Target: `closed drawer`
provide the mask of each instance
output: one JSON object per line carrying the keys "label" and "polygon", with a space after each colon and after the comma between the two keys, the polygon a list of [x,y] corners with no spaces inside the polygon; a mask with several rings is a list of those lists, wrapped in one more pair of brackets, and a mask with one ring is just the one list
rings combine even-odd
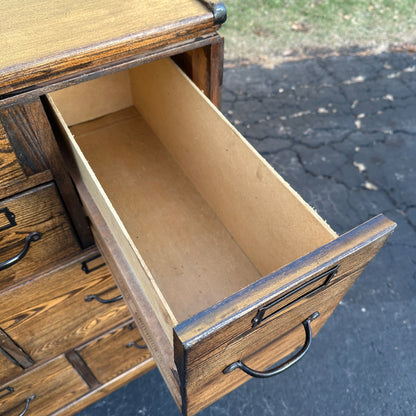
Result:
{"label": "closed drawer", "polygon": [[84,346],[77,349],[77,351],[94,375],[100,384],[104,384],[125,373],[133,368],[140,366],[149,370],[155,366],[147,347],[135,325],[132,322],[114,329],[99,338]]}
{"label": "closed drawer", "polygon": [[[130,318],[129,312],[116,287],[111,275],[102,258],[96,258],[96,253],[90,253],[86,255],[79,256],[61,267],[48,273],[0,294],[0,328],[35,364],[50,359],[92,339]],[[16,353],[15,360],[27,369],[28,364],[20,363],[20,355]],[[15,369],[10,367],[10,377],[15,373]],[[8,353],[13,357],[13,349]]]}
{"label": "closed drawer", "polygon": [[73,176],[90,217],[97,242],[107,261],[149,347],[175,399],[185,414],[194,414],[248,379],[243,363],[258,365],[254,369],[260,372],[299,346],[303,347],[296,357],[307,350],[312,335],[316,334],[351,285],[388,237],[395,225],[382,215],[339,237],[257,153],[171,61],[164,60],[58,92],[50,103],[65,140],[63,146],[73,158]]}
{"label": "closed drawer", "polygon": [[0,385],[0,415],[15,416],[21,415],[27,406],[27,415],[35,415],[44,416],[52,413],[67,403],[72,401],[84,394],[88,391],[88,387],[81,377],[63,356],[61,356],[42,366],[38,367],[8,383]]}
{"label": "closed drawer", "polygon": [[56,190],[54,184],[49,184],[18,195],[0,202],[0,290],[17,283],[34,274],[51,267],[64,258],[80,252],[79,246],[75,238],[69,221]]}

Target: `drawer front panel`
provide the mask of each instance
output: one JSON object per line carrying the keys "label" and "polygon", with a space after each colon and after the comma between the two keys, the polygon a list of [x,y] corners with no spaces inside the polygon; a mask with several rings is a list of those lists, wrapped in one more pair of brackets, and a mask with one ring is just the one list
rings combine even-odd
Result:
{"label": "drawer front panel", "polygon": [[0,153],[2,162],[0,169],[0,187],[3,188],[22,181],[26,179],[26,175],[21,167],[17,158],[9,142],[5,131],[2,124],[0,122]]}
{"label": "drawer front panel", "polygon": [[77,349],[78,353],[89,367],[99,383],[104,384],[117,377],[134,367],[140,365],[147,366],[149,370],[155,366],[148,349],[135,325],[132,322],[123,326],[117,328],[97,339],[87,345]]}
{"label": "drawer front panel", "polygon": [[3,354],[2,353],[1,348],[0,350],[0,383],[2,383],[6,381],[16,377],[22,374],[23,373],[23,369],[19,366],[12,362],[10,358]]}
{"label": "drawer front panel", "polygon": [[24,279],[49,267],[65,258],[80,252],[79,247],[71,228],[69,221],[53,184],[49,184],[0,202],[1,218],[0,245],[0,290]]}
{"label": "drawer front panel", "polygon": [[[392,223],[384,217],[379,216],[296,262],[263,279],[258,284],[244,290],[224,302],[175,328],[175,359],[181,379],[182,394],[186,412],[194,414],[250,378],[238,368],[226,375],[222,371],[235,362],[256,356],[256,352],[264,347],[277,342],[274,355],[265,357],[260,354],[254,360],[260,372],[281,358],[292,353],[295,347],[305,343],[305,333],[301,323],[316,312],[321,315],[311,323],[313,335],[317,333],[353,283],[382,246],[394,227]],[[257,325],[252,324],[262,308],[276,303],[282,306]],[[322,284],[322,276],[337,266],[338,272],[326,286]],[[218,383],[224,387],[218,389]],[[308,287],[312,290],[305,293]]]}
{"label": "drawer front panel", "polygon": [[9,383],[0,385],[0,415],[16,416],[21,414],[27,405],[28,407],[27,414],[43,416],[52,413],[67,403],[72,401],[86,393],[88,391],[88,387],[79,375],[72,367],[62,355],[47,364],[37,368],[22,376],[15,379]]}
{"label": "drawer front panel", "polygon": [[[96,337],[111,328],[130,318],[128,310],[117,289],[110,273],[100,258],[87,263],[87,269],[84,263],[96,254],[79,257],[67,265],[6,292],[0,298],[3,306],[0,311],[0,327],[36,362],[49,359],[87,341]],[[90,271],[87,275],[82,268]],[[110,303],[102,303],[110,300],[115,300]]]}

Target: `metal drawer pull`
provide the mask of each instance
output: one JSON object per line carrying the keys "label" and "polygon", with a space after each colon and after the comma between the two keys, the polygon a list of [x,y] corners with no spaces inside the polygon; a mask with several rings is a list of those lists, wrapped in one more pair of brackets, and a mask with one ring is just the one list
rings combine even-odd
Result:
{"label": "metal drawer pull", "polygon": [[30,243],[33,242],[37,241],[41,239],[42,234],[38,232],[33,232],[26,236],[25,239],[25,243],[24,247],[21,252],[12,258],[1,263],[0,264],[0,271],[8,268],[20,261],[20,260],[24,258],[28,251],[30,246]]}
{"label": "metal drawer pull", "polygon": [[274,376],[281,373],[299,361],[306,354],[310,347],[312,340],[312,333],[310,323],[314,320],[319,317],[319,312],[316,312],[308,318],[302,322],[305,330],[306,339],[304,345],[300,351],[286,362],[267,371],[257,371],[252,369],[248,367],[241,361],[237,361],[233,363],[226,367],[223,371],[224,374],[228,374],[237,368],[239,368],[250,376],[260,378],[265,378],[269,377]]}
{"label": "metal drawer pull", "polygon": [[26,413],[29,407],[30,401],[31,401],[37,397],[34,395],[32,395],[26,399],[26,404],[25,409],[18,415],[20,416],[24,416]]}
{"label": "metal drawer pull", "polygon": [[0,231],[3,231],[8,229],[14,226],[16,226],[16,223],[15,214],[8,209],[8,207],[3,207],[5,208],[0,209],[0,214],[4,214],[8,222],[8,224],[6,224],[0,227]]}
{"label": "metal drawer pull", "polygon": [[128,348],[134,347],[140,349],[147,349],[147,346],[145,345],[140,345],[136,343],[138,342],[133,341],[131,342],[130,342],[125,346]]}
{"label": "metal drawer pull", "polygon": [[[10,386],[3,387],[5,388],[0,389],[0,398],[3,398],[10,394],[14,392],[14,388]],[[6,393],[3,393],[4,392]]]}
{"label": "metal drawer pull", "polygon": [[[86,273],[84,274],[88,274],[104,266],[105,266],[105,262],[99,263],[93,261],[101,257],[101,254],[98,254],[86,260],[81,263],[81,269]],[[92,263],[92,267],[91,268],[89,263]]]}
{"label": "metal drawer pull", "polygon": [[92,294],[94,295],[90,295],[86,296],[85,301],[88,302],[95,300],[101,303],[106,304],[114,303],[123,299],[123,296],[121,295],[118,296],[110,299],[104,299],[98,296],[99,295]]}
{"label": "metal drawer pull", "polygon": [[[294,304],[326,288],[332,280],[338,273],[339,265],[336,266],[317,276],[300,286],[289,292],[283,296],[265,306],[259,308],[256,315],[252,320],[252,328],[254,328],[261,323],[271,318],[280,313]],[[319,286],[304,294],[303,290],[308,288],[319,282],[320,280],[324,281]],[[265,312],[277,306],[277,310],[273,311],[269,315],[265,316]],[[292,300],[289,299],[296,295],[300,293],[300,296]],[[279,304],[282,305],[279,309]],[[284,304],[286,300],[288,303]]]}

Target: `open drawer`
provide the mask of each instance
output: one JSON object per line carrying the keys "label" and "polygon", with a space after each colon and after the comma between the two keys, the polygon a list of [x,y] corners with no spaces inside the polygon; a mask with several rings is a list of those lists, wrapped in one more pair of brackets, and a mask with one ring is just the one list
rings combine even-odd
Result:
{"label": "open drawer", "polygon": [[194,414],[253,376],[264,377],[279,373],[300,359],[309,348],[310,342],[355,280],[383,244],[396,225],[382,215],[339,237],[261,157],[189,80],[170,60],[162,60],[55,92],[48,98],[49,108],[65,141],[61,145],[72,161],[72,174],[91,221],[96,240],[143,335],[174,397],[184,414]]}

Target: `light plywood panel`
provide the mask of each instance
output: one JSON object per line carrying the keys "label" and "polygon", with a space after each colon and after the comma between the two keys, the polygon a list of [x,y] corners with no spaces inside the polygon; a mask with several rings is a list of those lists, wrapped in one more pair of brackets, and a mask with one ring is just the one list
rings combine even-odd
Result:
{"label": "light plywood panel", "polygon": [[325,222],[255,150],[210,102],[169,59],[130,69],[134,103],[136,107],[186,174],[217,214],[234,238],[263,275],[270,273],[336,238],[336,234]]}
{"label": "light plywood panel", "polygon": [[178,321],[181,322],[257,280],[260,275],[198,192],[134,108],[127,109],[71,128],[78,143],[138,251],[143,258]]}

